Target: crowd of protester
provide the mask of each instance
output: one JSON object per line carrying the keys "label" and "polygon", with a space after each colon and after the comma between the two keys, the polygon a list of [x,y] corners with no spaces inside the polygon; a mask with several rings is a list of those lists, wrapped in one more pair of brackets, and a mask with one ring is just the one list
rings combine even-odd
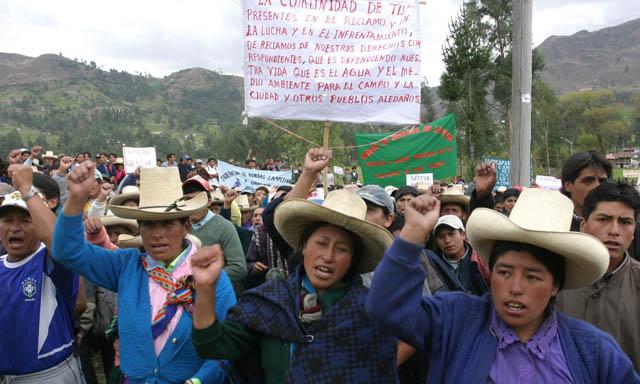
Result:
{"label": "crowd of protester", "polygon": [[60,156],[36,147],[11,151],[0,184],[0,289],[5,300],[0,317],[6,329],[1,339],[0,383],[97,383],[102,373],[110,383],[468,383],[473,382],[640,383],[640,242],[638,234],[639,195],[634,187],[612,180],[612,166],[600,153],[589,151],[572,155],[563,166],[560,192],[529,186],[496,187],[496,164],[479,164],[469,187],[463,180],[411,186],[362,185],[356,167],[345,167],[343,176],[332,174],[331,150],[311,148],[298,168],[272,158],[259,165],[249,150],[246,168],[293,172],[293,185],[237,189],[219,186],[216,158],[194,159],[170,153],[154,167],[125,172],[123,159],[114,154]]}

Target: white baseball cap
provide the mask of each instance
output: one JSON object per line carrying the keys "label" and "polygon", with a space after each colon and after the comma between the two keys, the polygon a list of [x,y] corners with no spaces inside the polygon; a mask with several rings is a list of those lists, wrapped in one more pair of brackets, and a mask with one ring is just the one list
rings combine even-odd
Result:
{"label": "white baseball cap", "polygon": [[17,191],[4,195],[4,199],[0,207],[0,216],[10,207],[16,207],[24,210],[28,212],[28,208],[25,201],[22,200],[22,196],[19,191]]}
{"label": "white baseball cap", "polygon": [[434,228],[434,233],[436,232],[439,226],[444,225],[451,227],[451,228],[464,231],[464,226],[460,218],[454,215],[446,215],[442,216],[438,219]]}

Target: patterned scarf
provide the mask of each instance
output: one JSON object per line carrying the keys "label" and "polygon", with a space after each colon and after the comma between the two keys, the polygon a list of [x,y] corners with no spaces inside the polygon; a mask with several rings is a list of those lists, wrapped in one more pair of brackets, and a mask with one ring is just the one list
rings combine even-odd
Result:
{"label": "patterned scarf", "polygon": [[304,324],[309,324],[320,319],[322,316],[322,309],[318,300],[318,295],[315,289],[311,284],[306,275],[302,278],[302,288],[300,297],[301,303],[301,310],[299,315],[300,321]]}
{"label": "patterned scarf", "polygon": [[142,267],[147,271],[150,278],[167,291],[167,296],[165,302],[152,319],[152,334],[154,339],[158,337],[167,327],[170,321],[176,313],[180,304],[190,315],[193,311],[193,294],[194,290],[192,276],[190,275],[180,277],[175,283],[169,272],[160,265],[148,270],[148,264],[144,254],[141,258]]}
{"label": "patterned scarf", "polygon": [[[319,318],[306,324],[301,321],[302,308],[303,278],[302,266],[298,266],[287,280],[273,280],[243,293],[238,302],[229,312],[227,319],[238,323],[269,336],[296,344],[287,372],[282,383],[316,383],[385,384],[397,382],[396,358],[397,341],[367,317],[364,306],[368,292],[358,277],[354,278],[346,295]],[[234,383],[264,383],[264,372],[261,368],[260,350],[256,350],[235,360]]]}

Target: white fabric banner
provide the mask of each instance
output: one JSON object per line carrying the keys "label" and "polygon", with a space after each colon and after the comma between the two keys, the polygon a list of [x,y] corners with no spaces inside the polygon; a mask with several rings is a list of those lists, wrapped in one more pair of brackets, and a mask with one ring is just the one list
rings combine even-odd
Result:
{"label": "white fabric banner", "polygon": [[248,116],[279,119],[334,121],[364,123],[418,124],[420,111],[420,51],[421,47],[418,0],[242,0],[245,38],[244,57],[245,112]]}
{"label": "white fabric banner", "polygon": [[290,171],[267,171],[250,169],[236,166],[230,164],[219,160],[218,164],[219,184],[226,187],[244,189],[245,186],[257,187],[262,185],[266,186],[275,187],[285,185],[290,185],[292,180],[292,176]]}
{"label": "white fabric banner", "polygon": [[144,168],[157,167],[157,162],[156,151],[155,147],[123,147],[123,158],[126,172],[131,173],[135,171],[136,167],[140,166]]}

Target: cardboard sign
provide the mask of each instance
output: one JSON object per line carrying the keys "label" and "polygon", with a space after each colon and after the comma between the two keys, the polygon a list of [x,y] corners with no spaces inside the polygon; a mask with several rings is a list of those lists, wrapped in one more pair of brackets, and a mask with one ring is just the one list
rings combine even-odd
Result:
{"label": "cardboard sign", "polygon": [[242,0],[244,25],[245,111],[249,117],[366,123],[419,124],[421,48],[418,0],[281,1],[261,0]]}
{"label": "cardboard sign", "polygon": [[433,185],[433,173],[422,173],[420,174],[412,174],[406,175],[406,185],[414,187],[417,187],[419,183],[423,185],[429,186]]}
{"label": "cardboard sign", "polygon": [[123,147],[123,157],[126,173],[133,173],[138,166],[145,168],[157,167],[157,162],[156,151],[155,147]]}
{"label": "cardboard sign", "polygon": [[552,176],[537,175],[535,181],[535,182],[540,188],[552,190],[560,190],[562,186],[562,184],[561,180],[556,178]]}
{"label": "cardboard sign", "polygon": [[275,187],[285,185],[290,185],[292,180],[292,175],[290,171],[267,171],[251,169],[235,166],[219,160],[218,162],[219,180],[219,184],[231,188],[236,188],[240,190],[244,189],[246,185],[257,187],[261,185]]}

